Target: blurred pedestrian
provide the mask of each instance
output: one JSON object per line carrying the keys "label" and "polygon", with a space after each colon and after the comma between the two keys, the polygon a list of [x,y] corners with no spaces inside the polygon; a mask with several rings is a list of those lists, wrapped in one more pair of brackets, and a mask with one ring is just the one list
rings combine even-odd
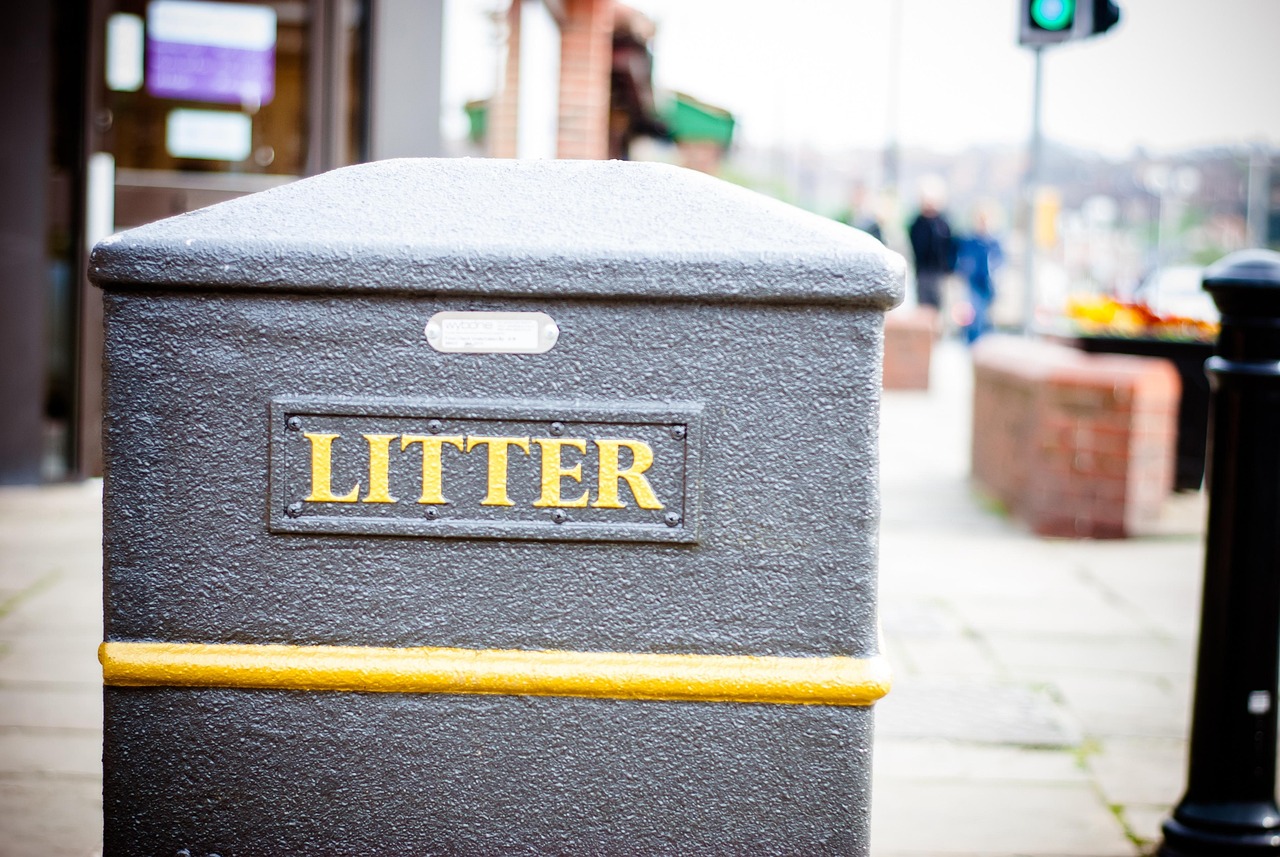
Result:
{"label": "blurred pedestrian", "polygon": [[837,220],[847,225],[860,229],[880,241],[884,240],[878,201],[869,195],[864,184],[858,181],[853,187],[850,194],[850,205],[836,216]]}
{"label": "blurred pedestrian", "polygon": [[954,268],[955,258],[955,248],[949,223],[942,211],[943,197],[941,188],[929,183],[922,187],[920,211],[909,227],[909,236],[914,258],[917,301],[919,305],[932,307],[937,311],[941,302],[943,281]]}
{"label": "blurred pedestrian", "polygon": [[991,329],[990,312],[995,296],[993,273],[1002,265],[1004,257],[1003,250],[999,242],[991,233],[990,215],[984,208],[975,212],[973,233],[959,240],[957,248],[956,270],[965,280],[968,286],[968,297],[971,311],[964,329],[966,341],[971,345]]}

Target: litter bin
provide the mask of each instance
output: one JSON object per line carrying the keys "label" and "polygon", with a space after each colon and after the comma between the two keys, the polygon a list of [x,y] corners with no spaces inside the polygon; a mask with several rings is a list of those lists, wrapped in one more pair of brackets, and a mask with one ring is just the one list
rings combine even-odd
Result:
{"label": "litter bin", "polygon": [[872,703],[888,689],[876,622],[877,438],[883,311],[901,299],[902,260],[865,235],[716,180],[672,167],[629,163],[401,160],[351,167],[122,233],[94,248],[90,277],[106,292],[104,807],[107,854],[274,855],[285,853],[858,853],[868,850]]}

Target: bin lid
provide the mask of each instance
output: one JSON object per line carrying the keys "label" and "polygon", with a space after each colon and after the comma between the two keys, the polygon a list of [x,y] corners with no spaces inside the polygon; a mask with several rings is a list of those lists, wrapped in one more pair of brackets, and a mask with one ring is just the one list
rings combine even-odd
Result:
{"label": "bin lid", "polygon": [[886,309],[902,301],[904,259],[863,232],[700,173],[664,164],[609,161],[528,161],[485,159],[399,159],[347,167],[116,234],[95,245],[90,261],[90,280],[108,289],[183,287],[250,291],[420,293],[520,297],[524,296],[837,303]]}

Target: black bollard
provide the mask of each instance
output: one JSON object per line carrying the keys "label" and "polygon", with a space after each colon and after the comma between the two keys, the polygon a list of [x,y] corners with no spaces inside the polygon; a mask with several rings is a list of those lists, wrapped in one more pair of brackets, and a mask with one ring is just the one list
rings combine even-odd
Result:
{"label": "black bollard", "polygon": [[1280,254],[1254,250],[1233,254],[1206,270],[1204,285],[1222,312],[1222,327],[1215,353],[1206,364],[1211,386],[1208,487],[1209,505],[1202,612],[1186,793],[1163,828],[1162,857],[1280,854],[1280,809],[1276,804],[1277,674],[1280,663]]}

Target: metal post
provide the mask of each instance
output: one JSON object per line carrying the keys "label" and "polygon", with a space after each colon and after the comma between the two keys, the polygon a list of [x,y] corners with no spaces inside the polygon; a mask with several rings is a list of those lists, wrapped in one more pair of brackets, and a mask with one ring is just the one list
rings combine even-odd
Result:
{"label": "metal post", "polygon": [[1037,45],[1033,47],[1034,59],[1034,82],[1032,130],[1025,190],[1026,217],[1025,224],[1024,295],[1023,332],[1029,336],[1033,330],[1035,315],[1035,235],[1036,195],[1039,186],[1042,154],[1042,110],[1043,46]]}
{"label": "metal post", "polygon": [[1222,312],[1222,329],[1215,352],[1206,365],[1212,387],[1208,477],[1209,505],[1202,612],[1186,793],[1163,828],[1162,857],[1280,854],[1280,809],[1276,805],[1277,670],[1280,665],[1280,534],[1280,399],[1280,253],[1254,250],[1235,253],[1208,269],[1203,282]]}

